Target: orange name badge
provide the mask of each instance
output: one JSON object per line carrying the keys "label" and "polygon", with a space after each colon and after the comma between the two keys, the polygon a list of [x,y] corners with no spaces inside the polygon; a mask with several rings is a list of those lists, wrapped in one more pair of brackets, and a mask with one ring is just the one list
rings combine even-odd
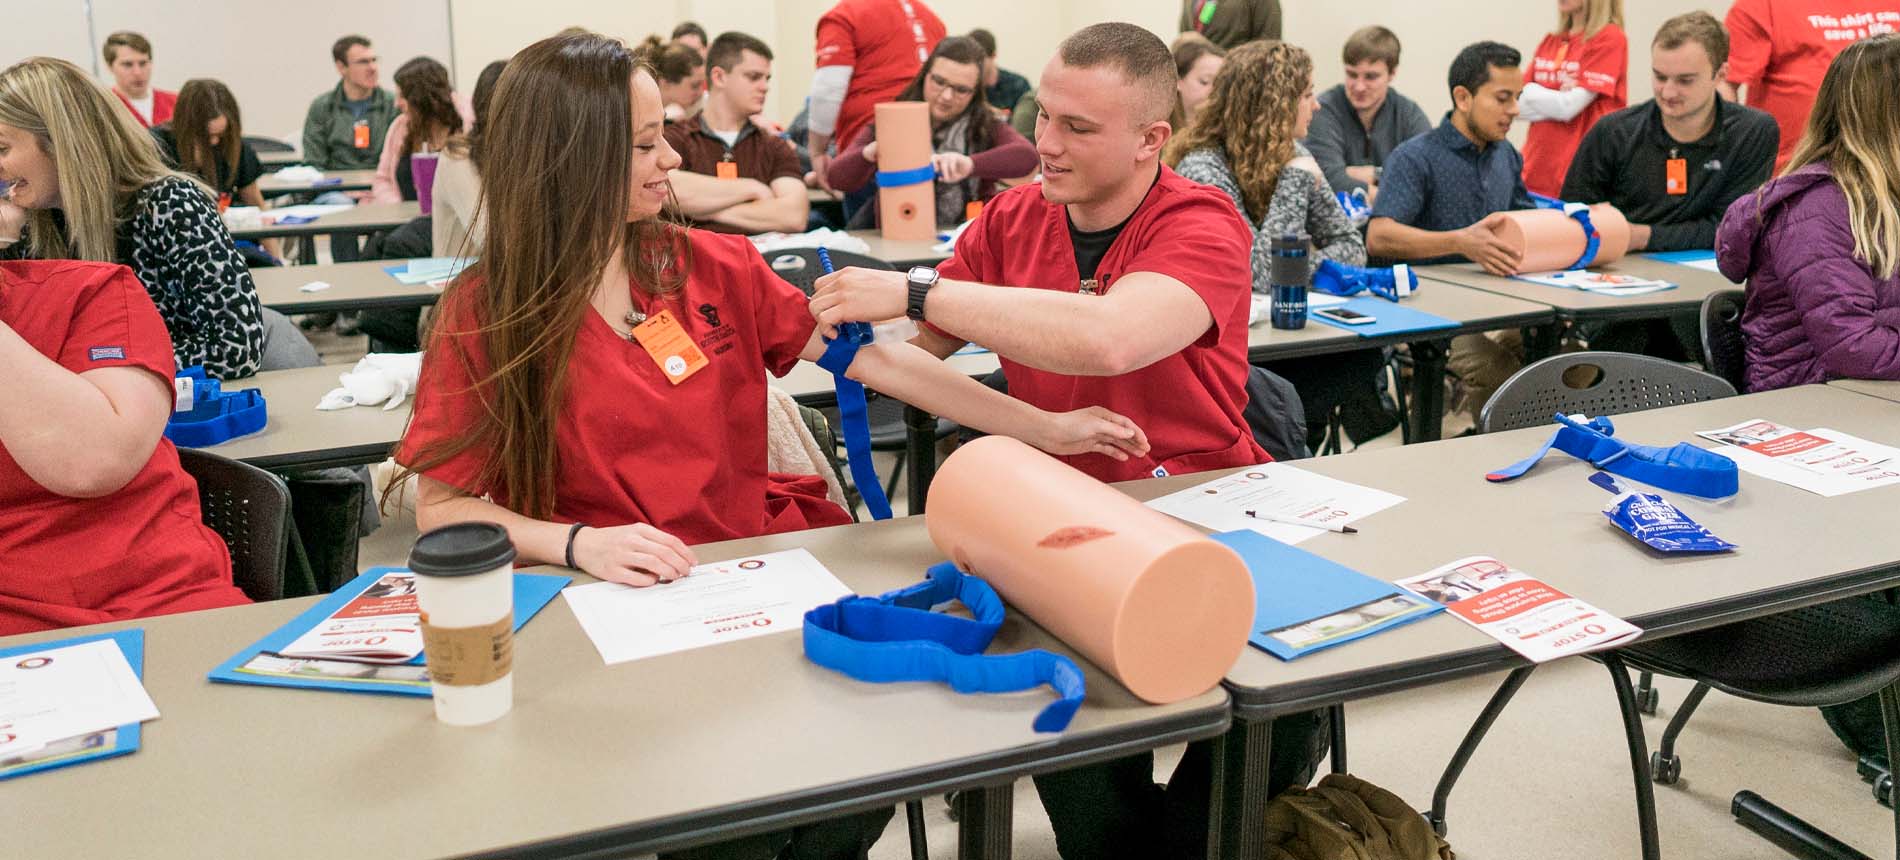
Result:
{"label": "orange name badge", "polygon": [[970,221],[976,219],[981,213],[984,207],[983,201],[977,200],[973,200],[966,203],[964,217],[964,221]]}
{"label": "orange name badge", "polygon": [[367,121],[359,120],[354,125],[352,130],[353,136],[353,147],[357,149],[368,149],[370,145],[370,129]]}
{"label": "orange name badge", "polygon": [[1674,158],[1666,161],[1666,193],[1673,196],[1686,195],[1688,180],[1686,159]]}
{"label": "orange name badge", "polygon": [[677,385],[707,366],[708,359],[669,311],[663,309],[651,315],[633,330],[634,337],[647,352],[671,383]]}
{"label": "orange name badge", "polygon": [[739,172],[737,163],[730,161],[723,161],[716,163],[715,169],[717,178],[722,180],[739,178]]}

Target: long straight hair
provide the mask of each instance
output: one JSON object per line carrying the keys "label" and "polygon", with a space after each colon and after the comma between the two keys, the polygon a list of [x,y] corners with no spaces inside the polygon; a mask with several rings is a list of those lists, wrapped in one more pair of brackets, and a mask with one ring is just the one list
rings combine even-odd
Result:
{"label": "long straight hair", "polygon": [[36,258],[117,262],[116,227],[122,206],[144,187],[169,175],[184,178],[210,193],[202,183],[166,166],[153,139],[116,97],[67,60],[34,56],[0,72],[0,122],[31,134],[41,148],[54,162],[66,229],[63,234],[49,209],[34,209],[27,214],[28,254]]}
{"label": "long straight hair", "polygon": [[1310,55],[1303,49],[1283,41],[1251,41],[1229,52],[1206,100],[1187,129],[1168,142],[1166,161],[1177,166],[1183,157],[1198,148],[1221,149],[1242,191],[1247,218],[1257,224],[1265,219],[1283,168],[1294,159],[1298,104],[1312,84],[1313,67]]}
{"label": "long straight hair", "polygon": [[[176,145],[180,169],[196,175],[209,184],[217,184],[220,168],[235,178],[242,151],[242,119],[236,100],[227,87],[214,79],[191,79],[179,90],[171,126]],[[207,126],[220,115],[227,120],[227,127],[218,144],[210,144]]]}
{"label": "long straight hair", "polygon": [[1812,164],[1825,164],[1846,197],[1856,256],[1885,280],[1900,272],[1900,147],[1900,99],[1893,84],[1900,72],[1900,34],[1883,34],[1852,43],[1832,61],[1822,81],[1802,137],[1781,175],[1785,175]]}
{"label": "long straight hair", "polygon": [[1624,26],[1623,0],[1585,0],[1584,8],[1577,13],[1558,12],[1558,24],[1555,33],[1561,35],[1581,27],[1585,38],[1594,36],[1607,25],[1614,24],[1620,27]]}
{"label": "long straight hair", "polygon": [[[420,451],[405,473],[425,473],[472,449],[484,452],[478,483],[496,490],[509,509],[536,519],[549,519],[555,506],[559,465],[557,422],[563,410],[568,360],[591,305],[592,294],[613,255],[619,253],[637,288],[654,297],[675,293],[685,281],[691,263],[683,228],[654,219],[628,222],[634,126],[629,109],[634,74],[650,75],[621,41],[585,31],[566,31],[518,52],[500,76],[482,132],[482,147],[507,158],[508,169],[484,172],[482,212],[487,225],[478,261],[452,282],[441,301],[446,307],[432,335],[428,361],[461,360],[481,407],[468,431]],[[477,339],[486,367],[476,367],[451,341]]]}

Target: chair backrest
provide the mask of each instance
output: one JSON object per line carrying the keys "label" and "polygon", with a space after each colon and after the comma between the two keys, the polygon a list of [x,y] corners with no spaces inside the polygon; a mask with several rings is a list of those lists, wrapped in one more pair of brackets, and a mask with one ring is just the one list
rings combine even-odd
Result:
{"label": "chair backrest", "polygon": [[286,484],[277,476],[254,466],[199,450],[181,448],[177,450],[183,467],[198,483],[202,520],[223,538],[231,554],[234,583],[255,602],[279,599],[284,593],[284,567],[289,535],[290,497]]}
{"label": "chair backrest", "polygon": [[295,147],[284,141],[273,138],[262,136],[244,135],[243,141],[251,145],[255,152],[295,152]]}
{"label": "chair backrest", "polygon": [[1505,381],[1482,409],[1480,426],[1483,433],[1552,424],[1555,413],[1581,413],[1593,416],[1615,415],[1736,395],[1736,389],[1722,378],[1664,359],[1626,353],[1606,352],[1580,352],[1552,356],[1525,367]]}
{"label": "chair backrest", "polygon": [[1246,389],[1249,399],[1243,410],[1243,417],[1257,442],[1277,461],[1301,459],[1312,456],[1307,444],[1307,427],[1303,404],[1296,388],[1288,381],[1258,366],[1250,366]]}
{"label": "chair backrest", "polygon": [[1746,368],[1745,341],[1741,326],[1741,319],[1745,301],[1745,290],[1737,288],[1718,291],[1705,298],[1700,311],[1700,334],[1705,365],[1709,371],[1729,382],[1738,392],[1746,389]]}
{"label": "chair backrest", "polygon": [[[767,253],[766,257],[770,266],[781,278],[798,287],[808,295],[813,294],[815,281],[823,275],[823,267],[815,248],[792,248]],[[830,249],[828,253],[836,270],[851,267],[884,270],[891,270],[895,268],[889,263],[877,258],[851,252]]]}

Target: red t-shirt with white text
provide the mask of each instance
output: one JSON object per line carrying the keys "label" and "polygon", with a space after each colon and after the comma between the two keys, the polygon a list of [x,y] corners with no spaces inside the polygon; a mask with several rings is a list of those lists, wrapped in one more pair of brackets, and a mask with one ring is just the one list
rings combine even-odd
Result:
{"label": "red t-shirt with white text", "polygon": [[1566,122],[1550,120],[1531,123],[1523,151],[1525,185],[1529,191],[1552,197],[1559,197],[1568,168],[1584,136],[1600,118],[1627,106],[1628,47],[1625,33],[1616,24],[1609,24],[1589,38],[1580,33],[1547,34],[1531,60],[1530,81],[1555,91],[1579,87],[1598,95],[1580,114]]}
{"label": "red t-shirt with white text", "polygon": [[845,66],[854,68],[850,84],[841,108],[833,137],[842,150],[872,118],[875,104],[894,100],[915,77],[930,53],[946,34],[946,27],[933,11],[920,0],[844,0],[820,17],[816,29],[816,67]]}
{"label": "red t-shirt with white text", "polygon": [[1830,63],[1847,45],[1873,35],[1900,32],[1900,0],[1736,0],[1725,18],[1731,41],[1728,82],[1746,88],[1746,103],[1773,115],[1781,135],[1776,170],[1787,163],[1803,133],[1810,109]]}

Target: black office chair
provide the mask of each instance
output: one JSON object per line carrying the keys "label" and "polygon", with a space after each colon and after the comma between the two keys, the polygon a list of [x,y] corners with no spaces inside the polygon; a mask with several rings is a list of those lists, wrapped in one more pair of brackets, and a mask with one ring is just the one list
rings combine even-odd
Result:
{"label": "black office chair", "polygon": [[[908,432],[904,418],[905,403],[888,397],[876,396],[867,403],[872,451],[896,453],[896,460],[884,488],[887,498],[892,495],[907,463],[908,453]],[[783,249],[768,255],[770,265],[776,274],[809,295],[813,292],[815,281],[824,274],[816,249]],[[829,250],[828,254],[836,269],[852,267],[893,271],[891,264],[879,259],[847,251]],[[960,428],[955,422],[938,418],[934,437],[940,442],[958,433]]]}
{"label": "black office chair", "polygon": [[1700,310],[1699,323],[1705,366],[1708,371],[1726,380],[1738,391],[1745,391],[1745,341],[1740,324],[1745,301],[1745,290],[1738,288],[1715,292],[1706,297]]}
{"label": "black office chair", "polygon": [[198,483],[202,520],[222,537],[231,555],[234,582],[253,602],[275,600],[284,596],[285,562],[289,544],[290,494],[283,480],[267,471],[211,453],[187,448],[177,449],[182,468]]}
{"label": "black office chair", "polygon": [[[1480,422],[1481,433],[1550,425],[1555,414],[1614,415],[1733,396],[1736,389],[1719,377],[1662,359],[1625,353],[1581,352],[1552,356],[1530,364],[1506,380],[1483,407]],[[1655,856],[1655,828],[1647,749],[1640,723],[1638,699],[1621,656],[1612,651],[1597,657],[1610,671],[1624,718],[1626,738],[1637,777],[1638,807],[1646,858]],[[1429,820],[1440,836],[1446,832],[1446,809],[1451,789],[1492,724],[1531,673],[1535,665],[1514,669],[1489,701],[1457,749],[1435,789]]]}
{"label": "black office chair", "polygon": [[295,152],[295,147],[289,143],[275,138],[252,135],[246,135],[242,138],[245,143],[250,145],[255,152]]}

